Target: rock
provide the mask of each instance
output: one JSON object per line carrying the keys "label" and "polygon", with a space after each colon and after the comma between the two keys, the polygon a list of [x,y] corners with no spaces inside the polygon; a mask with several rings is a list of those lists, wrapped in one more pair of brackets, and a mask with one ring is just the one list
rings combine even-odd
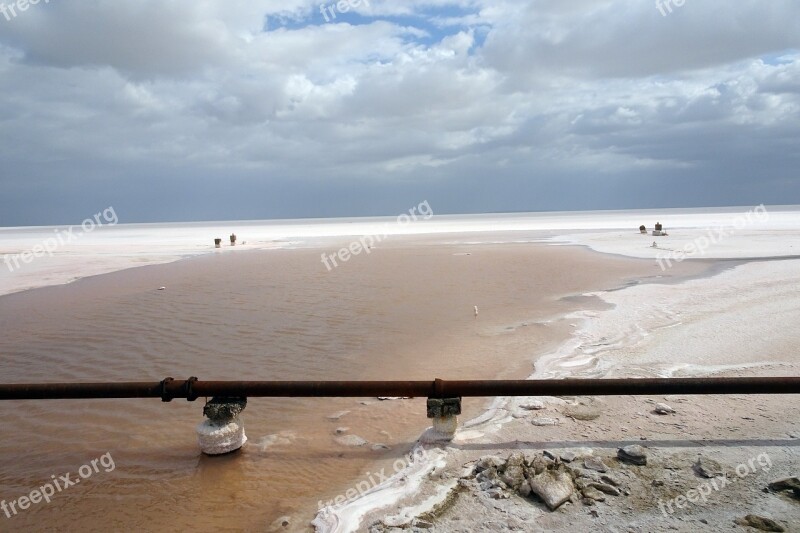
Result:
{"label": "rock", "polygon": [[420,519],[416,519],[413,523],[413,527],[424,529],[430,529],[434,527],[434,523]]}
{"label": "rock", "polygon": [[568,500],[569,500],[575,488],[571,476],[562,469],[554,469],[545,471],[528,480],[532,492],[541,498],[551,511],[556,509]]}
{"label": "rock", "polygon": [[617,488],[611,485],[603,483],[595,482],[589,483],[589,487],[596,489],[606,494],[614,496],[619,496],[620,492]]}
{"label": "rock", "polygon": [[533,400],[521,405],[520,404],[520,408],[527,410],[541,410],[546,408],[543,402],[538,400]]}
{"label": "rock", "polygon": [[594,420],[600,417],[600,411],[596,408],[585,406],[578,406],[569,408],[564,411],[564,414],[576,420],[587,421]]}
{"label": "rock", "polygon": [[517,490],[525,480],[523,468],[522,466],[513,465],[511,466],[507,466],[504,472],[500,477],[503,482],[512,489]]}
{"label": "rock", "polygon": [[619,449],[617,454],[619,459],[622,461],[637,465],[647,465],[647,455],[645,449],[639,445],[629,445]]}
{"label": "rock", "polygon": [[506,462],[506,467],[517,466],[524,466],[524,457],[522,453],[516,452],[509,455],[509,457]]}
{"label": "rock", "polygon": [[618,487],[621,485],[620,481],[613,477],[613,476],[606,474],[604,474],[600,476],[600,478],[604,482],[613,486]]}
{"label": "rock", "polygon": [[537,475],[543,472],[549,468],[553,463],[552,461],[542,455],[536,455],[530,462],[530,466],[533,471]]}
{"label": "rock", "polygon": [[485,492],[487,496],[493,499],[508,499],[510,496],[500,488],[493,488]]}
{"label": "rock", "polygon": [[655,413],[662,415],[674,414],[675,410],[668,405],[664,403],[656,403],[654,410]]}
{"label": "rock", "polygon": [[547,450],[543,450],[542,455],[547,458],[555,462],[558,458],[556,454]]}
{"label": "rock", "polygon": [[785,478],[771,482],[768,486],[769,490],[776,492],[788,491],[791,490],[795,498],[800,499],[800,479],[796,476],[791,478]]}
{"label": "rock", "polygon": [[496,456],[484,456],[477,461],[475,469],[477,473],[478,472],[492,468],[496,469],[501,467],[506,463],[500,457]]}
{"label": "rock", "polygon": [[346,410],[345,410],[333,414],[328,416],[327,419],[331,421],[337,421],[344,416],[350,413],[350,411]]}
{"label": "rock", "polygon": [[531,423],[536,426],[554,426],[558,424],[558,420],[553,418],[538,417],[531,419]]}
{"label": "rock", "polygon": [[593,506],[595,505],[595,501],[593,499],[586,497],[584,499],[583,497],[581,501],[584,505],[589,506]]}
{"label": "rock", "polygon": [[585,499],[589,499],[595,502],[604,502],[606,499],[604,494],[596,488],[590,486],[585,488],[581,491]]}
{"label": "rock", "polygon": [[495,488],[495,484],[491,481],[486,480],[488,481],[479,482],[478,487],[481,491],[488,491],[494,488]]}
{"label": "rock", "polygon": [[365,446],[368,442],[366,440],[356,435],[344,435],[333,438],[336,443],[344,446],[355,447]]}
{"label": "rock", "polygon": [[588,469],[603,473],[608,472],[608,467],[604,464],[602,460],[593,456],[584,458],[584,467]]}
{"label": "rock", "polygon": [[739,525],[752,527],[762,531],[773,532],[786,532],[785,528],[771,519],[752,514],[749,514],[735,521]]}
{"label": "rock", "polygon": [[483,490],[487,490],[496,487],[504,488],[507,486],[500,478],[495,468],[490,468],[479,472],[475,479],[481,484]]}
{"label": "rock", "polygon": [[336,428],[334,432],[337,435],[342,435],[348,432],[350,428],[348,427],[338,427],[340,428]]}
{"label": "rock", "polygon": [[392,449],[387,445],[383,443],[376,443],[371,446],[372,451],[387,450]]}
{"label": "rock", "polygon": [[560,454],[559,455],[560,459],[565,462],[571,462],[577,458],[578,454],[572,451],[565,451]]}
{"label": "rock", "polygon": [[517,490],[518,494],[523,497],[528,497],[531,493],[531,489],[529,484],[527,480],[521,484]]}
{"label": "rock", "polygon": [[700,456],[697,461],[693,466],[694,471],[699,475],[706,478],[712,478],[726,475],[725,474],[724,469],[718,462],[706,457]]}

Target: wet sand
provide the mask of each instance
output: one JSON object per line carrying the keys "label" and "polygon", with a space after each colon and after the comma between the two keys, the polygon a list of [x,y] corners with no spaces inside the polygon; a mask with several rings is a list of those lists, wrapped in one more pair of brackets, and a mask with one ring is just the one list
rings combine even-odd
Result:
{"label": "wet sand", "polygon": [[[524,244],[444,244],[440,237],[397,237],[329,272],[319,260],[322,250],[332,252],[347,242],[329,242],[324,249],[273,250],[208,256],[88,278],[68,285],[33,290],[0,297],[1,346],[3,382],[72,381],[158,381],[165,377],[214,379],[450,379],[527,377],[537,356],[555,349],[570,335],[570,325],[555,319],[566,313],[599,305],[576,296],[588,291],[610,289],[642,280],[699,275],[709,265],[686,262],[664,274],[653,261],[605,256],[579,248]],[[253,399],[243,415],[249,442],[240,453],[220,458],[202,457],[196,446],[194,428],[202,419],[202,399],[197,402],[144,400],[3,402],[0,411],[4,421],[0,435],[0,495],[8,502],[108,452],[114,457],[115,470],[104,471],[10,518],[0,515],[3,530],[53,530],[64,526],[87,531],[129,530],[161,531],[167,521],[171,529],[262,531],[281,516],[290,516],[290,530],[306,530],[320,500],[329,501],[360,479],[403,456],[427,425],[424,398],[383,403],[375,399]],[[333,431],[340,426],[370,442],[361,448],[335,444]],[[464,401],[465,418],[480,413],[489,399]],[[350,411],[335,422],[326,418],[339,411]],[[372,450],[374,443],[387,444],[389,450]]]}

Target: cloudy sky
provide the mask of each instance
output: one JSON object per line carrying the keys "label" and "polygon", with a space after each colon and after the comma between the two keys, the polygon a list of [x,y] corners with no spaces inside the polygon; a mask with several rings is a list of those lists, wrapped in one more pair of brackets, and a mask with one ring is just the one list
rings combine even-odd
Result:
{"label": "cloudy sky", "polygon": [[396,215],[427,199],[436,213],[456,213],[779,204],[800,203],[800,3],[795,0],[686,0],[682,7],[658,5],[652,0],[352,0],[356,8],[296,0],[69,0],[42,2],[0,17],[0,226],[73,223],[113,205],[122,222]]}

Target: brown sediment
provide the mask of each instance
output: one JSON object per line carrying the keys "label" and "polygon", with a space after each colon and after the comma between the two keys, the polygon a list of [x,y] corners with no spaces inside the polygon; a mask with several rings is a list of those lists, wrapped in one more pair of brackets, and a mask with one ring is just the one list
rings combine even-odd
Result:
{"label": "brown sediment", "polygon": [[[552,349],[570,334],[569,326],[552,319],[574,309],[598,304],[574,297],[663,274],[653,261],[604,256],[583,249],[532,244],[447,244],[433,237],[395,238],[328,271],[319,255],[339,248],[262,251],[209,256],[89,278],[70,284],[0,297],[4,337],[0,338],[4,382],[158,380],[167,376],[209,379],[479,379],[527,377],[536,355]],[[40,529],[62,523],[86,530],[117,529],[162,530],[166,515],[172,528],[261,530],[283,514],[291,516],[291,529],[305,529],[319,501],[328,501],[399,458],[427,425],[424,398],[391,403],[370,399],[251,399],[243,416],[249,441],[241,453],[221,458],[201,457],[195,442],[194,426],[202,420],[202,403],[137,400],[0,403],[4,436],[0,443],[0,488],[6,501],[25,495],[57,475],[73,472],[88,461],[110,451],[116,466],[114,472],[101,472],[12,518],[15,529]],[[363,447],[342,447],[332,440],[339,426],[371,443]],[[670,276],[695,275],[707,265],[685,263],[670,270]],[[481,412],[487,401],[473,398],[464,401],[464,419]],[[373,443],[386,443],[391,450],[371,450]],[[338,420],[326,419],[338,411],[350,411]]]}

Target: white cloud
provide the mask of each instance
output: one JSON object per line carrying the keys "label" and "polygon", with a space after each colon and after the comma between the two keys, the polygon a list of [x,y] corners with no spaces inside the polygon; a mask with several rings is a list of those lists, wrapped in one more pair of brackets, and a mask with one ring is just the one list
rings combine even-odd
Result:
{"label": "white cloud", "polygon": [[[800,98],[800,5],[789,1],[691,2],[664,18],[650,2],[616,1],[385,2],[373,0],[359,12],[367,17],[324,23],[317,2],[221,1],[89,0],[38,5],[11,22],[0,20],[1,158],[7,162],[3,182],[41,167],[42,160],[57,160],[79,172],[101,161],[121,169],[136,165],[220,173],[220,181],[240,172],[262,171],[263,180],[329,178],[347,185],[349,179],[404,183],[417,171],[414,184],[432,175],[443,183],[458,183],[467,162],[474,169],[501,169],[506,180],[524,180],[538,169],[566,177],[602,168],[603,173],[706,168],[728,171],[733,160],[776,158],[775,166],[765,170],[789,173],[795,156],[780,155],[797,147]],[[41,170],[41,183],[62,178]]]}

